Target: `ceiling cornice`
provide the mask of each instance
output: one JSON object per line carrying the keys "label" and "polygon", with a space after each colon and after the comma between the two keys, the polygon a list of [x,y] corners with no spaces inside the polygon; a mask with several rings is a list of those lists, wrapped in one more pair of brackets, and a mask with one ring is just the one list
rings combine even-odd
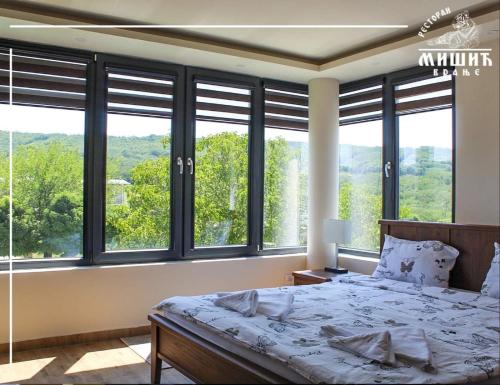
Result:
{"label": "ceiling cornice", "polygon": [[[108,25],[119,24],[134,24],[134,21],[115,18],[105,17],[72,11],[63,11],[54,7],[31,4],[14,0],[0,0],[0,16],[36,23],[59,25],[57,24],[82,24],[79,29],[104,34],[135,39],[216,53],[277,64],[319,72],[340,66],[358,60],[405,46],[418,43],[423,40],[417,36],[418,28],[410,30],[389,39],[382,40],[324,59],[315,59],[247,45],[231,43],[224,41],[197,36],[166,29],[141,29],[125,28],[93,29],[85,26],[100,24]],[[479,23],[487,22],[499,17],[500,2],[496,2],[485,7],[469,9],[470,15]],[[452,14],[434,26],[427,34],[428,38],[437,36],[450,28]]]}

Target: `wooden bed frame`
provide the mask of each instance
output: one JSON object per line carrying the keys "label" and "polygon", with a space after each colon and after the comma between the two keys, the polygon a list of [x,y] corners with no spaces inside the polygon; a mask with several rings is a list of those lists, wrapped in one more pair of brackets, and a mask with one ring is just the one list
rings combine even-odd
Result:
{"label": "wooden bed frame", "polygon": [[[288,383],[286,379],[260,366],[194,334],[160,315],[151,313],[148,318],[151,322],[151,338],[152,342],[151,363],[151,383],[160,383],[162,361],[166,362],[197,383],[253,383]],[[479,291],[490,266],[493,255],[493,242],[500,242],[500,225],[472,225],[429,223],[404,221],[381,220],[381,247],[382,249],[385,233],[400,238],[415,240],[438,240],[453,246],[459,250],[460,254],[450,277],[450,287]]]}

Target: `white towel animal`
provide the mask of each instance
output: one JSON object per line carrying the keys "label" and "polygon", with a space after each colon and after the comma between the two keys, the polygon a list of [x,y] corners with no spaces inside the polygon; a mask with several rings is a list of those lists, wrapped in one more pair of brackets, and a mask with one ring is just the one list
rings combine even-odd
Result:
{"label": "white towel animal", "polygon": [[394,353],[396,359],[413,365],[427,372],[437,372],[433,365],[432,354],[428,344],[425,333],[422,329],[407,327],[395,327],[387,329],[352,328],[329,325],[321,328],[321,335],[335,338],[344,337],[352,337],[358,335],[363,335],[377,333],[383,333],[388,332],[390,335],[390,348]]}
{"label": "white towel animal", "polygon": [[380,331],[382,332],[366,333],[343,337],[343,336],[332,337],[328,340],[328,344],[333,347],[366,357],[377,362],[390,365],[394,365],[396,361],[393,349],[391,347],[391,335],[386,331]]}
{"label": "white towel animal", "polygon": [[248,290],[244,291],[225,293],[217,293],[218,298],[214,302],[215,305],[239,312],[246,317],[250,317],[255,315],[257,310],[258,300],[258,292],[255,290]]}

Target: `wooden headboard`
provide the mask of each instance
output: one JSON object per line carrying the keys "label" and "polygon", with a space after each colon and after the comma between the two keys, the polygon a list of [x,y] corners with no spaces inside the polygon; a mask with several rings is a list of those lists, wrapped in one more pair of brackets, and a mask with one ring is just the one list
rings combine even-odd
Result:
{"label": "wooden headboard", "polygon": [[385,234],[400,238],[412,240],[438,240],[454,247],[461,252],[451,273],[449,286],[457,288],[475,291],[480,291],[481,286],[490,267],[494,252],[493,242],[500,242],[500,225],[469,225],[389,220],[380,220],[381,232],[381,251],[383,246]]}

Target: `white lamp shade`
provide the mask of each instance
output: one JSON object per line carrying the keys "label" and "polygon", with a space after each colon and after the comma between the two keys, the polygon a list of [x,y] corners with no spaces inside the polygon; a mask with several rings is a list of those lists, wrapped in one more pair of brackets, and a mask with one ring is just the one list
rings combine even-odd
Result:
{"label": "white lamp shade", "polygon": [[351,222],[349,221],[334,219],[325,219],[323,226],[323,241],[327,243],[336,243],[345,244],[351,242]]}

